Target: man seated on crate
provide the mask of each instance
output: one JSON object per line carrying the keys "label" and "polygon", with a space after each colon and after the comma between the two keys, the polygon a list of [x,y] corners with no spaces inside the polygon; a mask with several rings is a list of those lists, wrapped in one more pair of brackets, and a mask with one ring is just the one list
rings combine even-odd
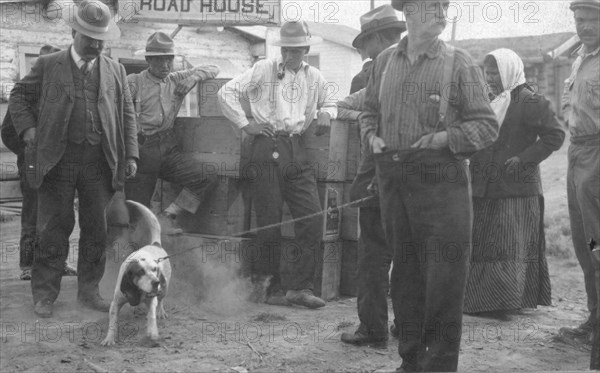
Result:
{"label": "man seated on crate", "polygon": [[[250,149],[250,163],[243,174],[253,173],[249,176],[257,220],[257,241],[261,256],[252,262],[254,274],[272,276],[265,303],[277,305],[297,304],[311,308],[322,308],[326,302],[313,295],[313,282],[316,260],[315,254],[321,242],[323,230],[323,221],[315,177],[301,136],[311,124],[317,114],[316,136],[328,133],[331,119],[335,119],[337,110],[327,91],[329,85],[319,70],[303,61],[311,46],[319,42],[320,38],[311,36],[306,22],[286,22],[280,29],[280,38],[272,44],[281,47],[281,58],[258,61],[252,68],[227,83],[220,89],[219,100],[223,114],[252,138]],[[285,200],[295,221],[295,242],[284,247],[281,243],[281,230],[282,208]],[[250,109],[254,119],[248,120],[240,102],[242,95],[253,98],[250,102]]]}
{"label": "man seated on crate", "polygon": [[164,233],[169,234],[183,233],[176,221],[177,216],[184,210],[194,214],[207,195],[216,185],[216,178],[203,174],[207,171],[202,162],[191,155],[182,152],[173,129],[174,122],[185,96],[198,82],[213,78],[219,73],[219,67],[212,65],[204,65],[181,71],[172,72],[175,53],[173,40],[163,32],[155,32],[148,38],[145,51],[139,54],[145,55],[149,68],[138,74],[132,74],[127,77],[134,101],[137,119],[139,148],[140,154],[138,176],[126,184],[125,194],[127,199],[133,200],[149,206],[154,190],[157,178],[182,185],[183,189],[174,201],[163,211],[158,216]]}

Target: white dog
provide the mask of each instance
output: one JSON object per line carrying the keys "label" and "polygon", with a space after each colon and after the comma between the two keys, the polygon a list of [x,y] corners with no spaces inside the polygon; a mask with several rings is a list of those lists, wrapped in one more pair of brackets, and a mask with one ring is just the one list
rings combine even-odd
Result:
{"label": "white dog", "polygon": [[152,244],[147,245],[132,253],[125,259],[120,268],[114,293],[109,312],[109,324],[106,338],[102,341],[101,345],[114,345],[119,310],[126,302],[133,306],[138,306],[143,300],[146,304],[148,309],[147,320],[147,333],[152,341],[158,341],[157,317],[166,319],[167,315],[163,307],[163,300],[167,292],[171,274],[171,268],[169,259],[162,259],[169,256],[161,246],[160,225],[155,215],[146,207],[136,202],[126,201],[127,207],[130,213],[131,221],[135,220],[136,224],[144,226]]}

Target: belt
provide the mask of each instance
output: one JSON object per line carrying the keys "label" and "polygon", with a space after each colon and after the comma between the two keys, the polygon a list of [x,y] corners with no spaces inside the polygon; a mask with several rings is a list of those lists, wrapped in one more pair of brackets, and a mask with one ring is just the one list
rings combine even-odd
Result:
{"label": "belt", "polygon": [[138,136],[138,142],[141,146],[142,145],[147,142],[156,140],[160,140],[167,137],[172,136],[173,134],[172,130],[169,129],[169,130],[157,132],[153,134],[149,135],[144,135],[143,133],[139,133]]}
{"label": "belt", "polygon": [[572,136],[570,139],[571,144],[576,145],[584,145],[588,146],[592,145],[596,145],[600,146],[600,134],[594,134],[594,135]]}
{"label": "belt", "polygon": [[274,137],[289,137],[298,136],[301,134],[295,133],[290,133],[286,131],[282,130],[279,130],[275,131]]}

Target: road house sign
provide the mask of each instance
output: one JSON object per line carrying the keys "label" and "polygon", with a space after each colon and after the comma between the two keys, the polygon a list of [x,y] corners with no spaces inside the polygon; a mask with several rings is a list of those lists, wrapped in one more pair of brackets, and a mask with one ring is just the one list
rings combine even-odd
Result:
{"label": "road house sign", "polygon": [[196,25],[206,24],[225,25],[259,25],[270,24],[279,25],[281,12],[281,0],[128,0],[122,6],[136,13],[135,18],[146,21]]}

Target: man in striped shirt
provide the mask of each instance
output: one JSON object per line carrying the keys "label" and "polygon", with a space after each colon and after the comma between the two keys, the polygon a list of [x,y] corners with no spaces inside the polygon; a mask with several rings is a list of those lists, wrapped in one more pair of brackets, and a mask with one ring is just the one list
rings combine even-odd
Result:
{"label": "man in striped shirt", "polygon": [[[468,167],[461,159],[476,151],[492,144],[497,137],[498,125],[483,89],[483,75],[466,51],[448,47],[439,37],[446,25],[446,16],[449,0],[404,1],[394,0],[391,5],[405,13],[408,33],[395,48],[388,49],[378,56],[366,89],[365,110],[359,117],[362,140],[367,142],[374,154],[382,217],[387,242],[394,250],[391,290],[392,301],[399,331],[399,352],[403,360],[400,371],[456,371],[461,337],[462,310],[471,244],[472,208]],[[439,109],[447,99],[447,110]]]}

